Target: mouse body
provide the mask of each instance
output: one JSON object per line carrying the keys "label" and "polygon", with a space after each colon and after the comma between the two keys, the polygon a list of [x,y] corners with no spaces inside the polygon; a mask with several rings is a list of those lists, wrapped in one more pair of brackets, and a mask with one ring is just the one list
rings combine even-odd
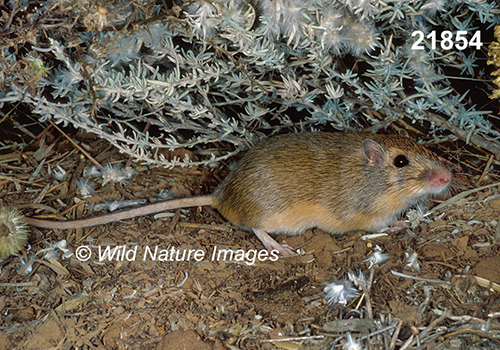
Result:
{"label": "mouse body", "polygon": [[355,132],[343,133],[319,133],[306,132],[280,135],[261,141],[248,151],[238,164],[220,184],[212,195],[175,199],[87,219],[70,221],[56,221],[25,218],[28,224],[41,227],[62,229],[92,226],[173,209],[196,206],[211,205],[235,225],[254,232],[269,251],[277,250],[283,255],[290,255],[295,252],[291,247],[277,243],[268,233],[282,233],[288,235],[298,235],[310,228],[316,227],[334,234],[358,230],[367,231],[380,231],[395,223],[398,216],[410,207],[446,190],[452,178],[452,172],[437,155],[410,139],[394,135],[381,135]]}

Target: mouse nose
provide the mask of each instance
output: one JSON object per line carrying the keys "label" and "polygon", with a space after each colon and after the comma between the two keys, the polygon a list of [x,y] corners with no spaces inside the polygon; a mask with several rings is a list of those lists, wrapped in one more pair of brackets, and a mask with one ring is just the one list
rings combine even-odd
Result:
{"label": "mouse nose", "polygon": [[438,190],[438,191],[442,189],[448,185],[451,181],[451,176],[452,178],[451,172],[447,169],[443,167],[439,167],[441,168],[435,168],[428,171],[427,176],[427,180],[432,188]]}

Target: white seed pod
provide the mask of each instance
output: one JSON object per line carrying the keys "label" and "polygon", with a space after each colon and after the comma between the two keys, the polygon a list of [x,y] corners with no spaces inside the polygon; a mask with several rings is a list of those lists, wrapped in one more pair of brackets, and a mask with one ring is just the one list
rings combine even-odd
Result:
{"label": "white seed pod", "polygon": [[28,232],[29,232],[27,224],[23,221],[23,216],[17,209],[3,205],[0,209],[0,255],[5,256],[13,255],[23,248],[27,241]]}

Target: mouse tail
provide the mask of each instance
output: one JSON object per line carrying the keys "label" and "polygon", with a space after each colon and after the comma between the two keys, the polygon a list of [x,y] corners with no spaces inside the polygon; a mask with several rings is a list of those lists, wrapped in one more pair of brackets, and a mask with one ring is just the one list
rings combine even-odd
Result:
{"label": "mouse tail", "polygon": [[30,225],[43,228],[58,229],[68,229],[94,226],[122,220],[161,212],[169,210],[200,206],[211,205],[213,202],[212,195],[206,195],[204,196],[190,197],[171,200],[155,203],[121,211],[115,213],[105,214],[100,216],[84,219],[65,221],[57,221],[33,218],[28,216],[24,218],[25,222]]}

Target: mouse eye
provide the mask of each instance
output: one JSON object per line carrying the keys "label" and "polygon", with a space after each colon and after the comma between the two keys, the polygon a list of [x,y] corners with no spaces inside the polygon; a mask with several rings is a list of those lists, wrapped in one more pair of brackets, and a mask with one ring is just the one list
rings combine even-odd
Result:
{"label": "mouse eye", "polygon": [[399,155],[394,158],[394,162],[393,163],[395,167],[400,168],[401,168],[409,164],[409,160],[403,155]]}

